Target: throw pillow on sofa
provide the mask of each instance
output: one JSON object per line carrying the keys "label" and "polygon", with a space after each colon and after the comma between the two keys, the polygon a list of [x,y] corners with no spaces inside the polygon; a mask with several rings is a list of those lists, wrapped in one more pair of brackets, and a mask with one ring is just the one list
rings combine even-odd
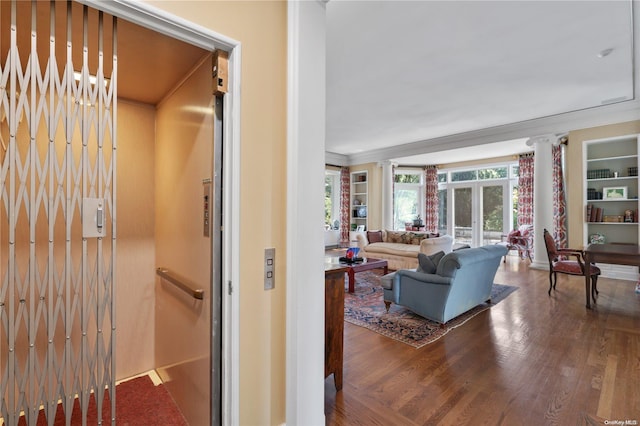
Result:
{"label": "throw pillow on sofa", "polygon": [[387,231],[387,242],[394,243],[404,243],[406,238],[406,234],[405,232],[401,232]]}
{"label": "throw pillow on sofa", "polygon": [[382,235],[382,231],[367,231],[367,239],[370,244],[372,243],[383,242]]}
{"label": "throw pillow on sofa", "polygon": [[440,251],[431,255],[427,255],[423,253],[418,253],[418,267],[415,272],[420,272],[430,274],[434,274],[440,261],[445,255],[444,251]]}
{"label": "throw pillow on sofa", "polygon": [[428,236],[430,235],[426,234],[422,233],[422,234],[410,232],[409,234],[410,240],[410,244],[416,245],[420,245],[421,241],[430,237]]}

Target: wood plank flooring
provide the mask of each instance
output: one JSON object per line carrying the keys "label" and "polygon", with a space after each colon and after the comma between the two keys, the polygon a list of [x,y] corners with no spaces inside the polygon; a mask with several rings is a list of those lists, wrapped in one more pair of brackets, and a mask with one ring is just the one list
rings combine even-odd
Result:
{"label": "wood plank flooring", "polygon": [[631,420],[626,424],[640,424],[640,295],[634,293],[634,282],[600,278],[598,284],[600,294],[594,309],[586,310],[583,278],[558,275],[557,290],[548,296],[548,272],[528,268],[528,261],[520,261],[516,256],[508,256],[506,264],[501,264],[494,282],[518,286],[518,290],[496,305],[432,344],[417,349],[357,326],[345,323],[344,360],[344,388],[336,393],[332,375],[325,380],[325,412],[327,425],[560,425],[579,424],[592,425]]}

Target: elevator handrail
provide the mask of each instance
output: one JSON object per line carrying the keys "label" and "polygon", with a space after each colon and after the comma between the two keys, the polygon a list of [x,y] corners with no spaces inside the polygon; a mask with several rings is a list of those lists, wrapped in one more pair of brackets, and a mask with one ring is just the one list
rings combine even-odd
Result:
{"label": "elevator handrail", "polygon": [[158,267],[156,270],[156,274],[162,278],[166,280],[191,296],[196,299],[202,300],[204,296],[204,290],[196,288],[197,286],[193,283],[187,279],[173,272],[166,268],[162,267]]}

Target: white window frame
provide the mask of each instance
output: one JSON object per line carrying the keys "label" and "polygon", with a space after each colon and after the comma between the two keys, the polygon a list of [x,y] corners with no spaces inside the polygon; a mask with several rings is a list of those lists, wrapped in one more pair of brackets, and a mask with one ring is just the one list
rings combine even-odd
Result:
{"label": "white window frame", "polygon": [[[394,181],[393,214],[393,220],[394,228],[397,228],[396,223],[396,208],[395,204],[396,200],[396,191],[401,190],[416,190],[418,193],[418,213],[423,220],[425,216],[425,187],[424,170],[417,168],[395,168],[393,177]],[[420,183],[395,183],[395,175],[414,174],[420,176]],[[404,223],[401,228],[395,230],[405,230]]]}
{"label": "white window frame", "polygon": [[336,220],[340,221],[340,212],[341,190],[341,175],[339,170],[326,169],[325,172],[325,181],[327,176],[332,178],[332,193],[331,200],[332,204],[331,215],[331,227]]}

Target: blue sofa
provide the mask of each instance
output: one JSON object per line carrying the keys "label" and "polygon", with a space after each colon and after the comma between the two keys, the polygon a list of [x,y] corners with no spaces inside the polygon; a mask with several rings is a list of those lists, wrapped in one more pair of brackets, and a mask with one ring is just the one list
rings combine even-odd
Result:
{"label": "blue sofa", "polygon": [[431,274],[409,270],[400,270],[382,280],[385,304],[388,310],[391,303],[404,306],[421,316],[443,324],[461,314],[486,301],[490,300],[493,281],[502,257],[507,253],[506,247],[499,245],[489,245],[477,248],[470,248],[459,250],[446,254],[439,262],[435,273]]}

